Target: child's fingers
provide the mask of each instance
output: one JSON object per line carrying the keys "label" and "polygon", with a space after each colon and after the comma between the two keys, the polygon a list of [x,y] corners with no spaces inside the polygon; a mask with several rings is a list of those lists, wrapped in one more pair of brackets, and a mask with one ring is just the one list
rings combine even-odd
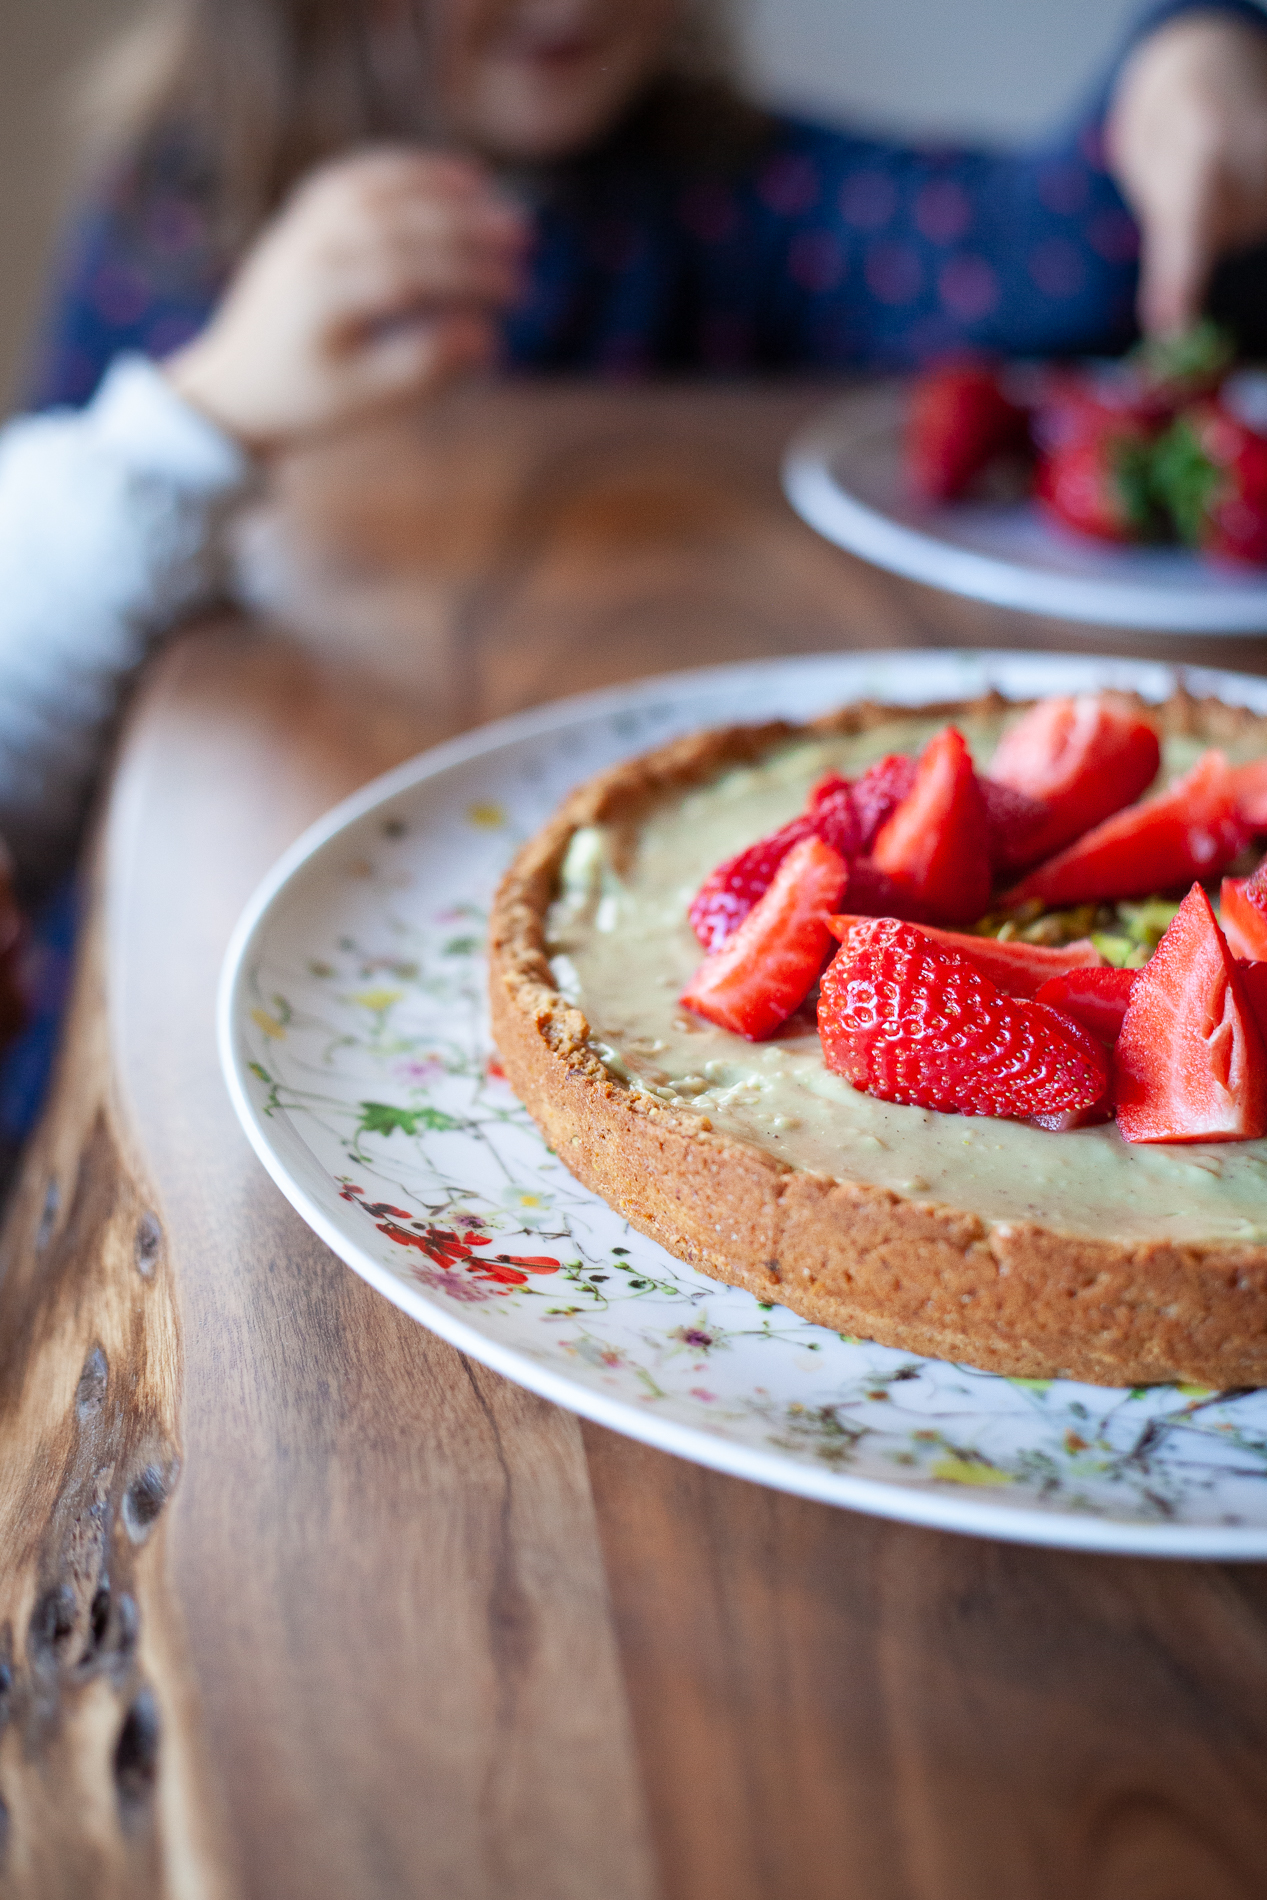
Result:
{"label": "child's fingers", "polygon": [[455,314],[418,320],[366,341],[358,352],[350,377],[360,399],[369,402],[394,397],[427,395],[461,373],[485,366],[494,360],[498,346],[497,330],[489,319],[470,313]]}
{"label": "child's fingers", "polygon": [[1219,209],[1217,180],[1203,169],[1185,179],[1185,188],[1162,194],[1141,211],[1141,248],[1138,311],[1141,327],[1147,334],[1167,334],[1187,328],[1199,318],[1217,252]]}

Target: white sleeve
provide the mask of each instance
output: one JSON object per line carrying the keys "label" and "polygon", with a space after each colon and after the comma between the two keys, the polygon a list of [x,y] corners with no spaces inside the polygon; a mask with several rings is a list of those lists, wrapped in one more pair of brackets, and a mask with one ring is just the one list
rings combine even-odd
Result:
{"label": "white sleeve", "polygon": [[151,362],[130,356],[114,364],[94,401],[83,411],[57,411],[13,421],[0,432],[0,831],[24,875],[41,883],[65,869],[126,682],[160,634],[223,588],[220,519],[251,481],[252,464],[240,448],[176,395]]}

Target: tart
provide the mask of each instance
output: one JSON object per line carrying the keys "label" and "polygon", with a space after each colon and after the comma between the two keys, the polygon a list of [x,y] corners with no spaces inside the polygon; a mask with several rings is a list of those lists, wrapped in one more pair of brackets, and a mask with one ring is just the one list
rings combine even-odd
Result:
{"label": "tart", "polygon": [[[839,1332],[1013,1376],[1131,1386],[1182,1379],[1220,1388],[1267,1384],[1267,1140],[1132,1146],[1111,1122],[1054,1133],[1024,1122],[953,1114],[876,1099],[826,1069],[813,1019],[801,1012],[771,1040],[755,1044],[690,1014],[678,1000],[701,955],[686,916],[695,889],[718,861],[788,820],[826,771],[855,775],[890,752],[915,752],[952,718],[982,771],[1018,707],[996,698],[913,711],[857,704],[801,728],[781,722],[700,733],[618,766],[581,786],[516,858],[496,897],[489,936],[492,1028],[507,1077],[561,1160],[633,1225],[700,1270]],[[1236,763],[1267,753],[1267,722],[1243,710],[1179,694],[1162,707],[1138,707],[1160,732],[1166,773],[1187,770],[1211,743]]]}

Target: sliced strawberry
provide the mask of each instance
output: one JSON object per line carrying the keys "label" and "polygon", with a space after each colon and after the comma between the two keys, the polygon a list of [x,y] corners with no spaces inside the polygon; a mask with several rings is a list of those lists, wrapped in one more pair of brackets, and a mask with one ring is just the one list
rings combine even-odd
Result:
{"label": "sliced strawberry", "polygon": [[955,727],[947,726],[930,741],[919,761],[911,790],[880,830],[871,854],[875,867],[891,879],[903,898],[930,919],[952,924],[974,920],[987,908],[991,887],[990,842],[985,806],[966,743]]}
{"label": "sliced strawberry", "polygon": [[771,885],[783,859],[806,837],[819,836],[848,861],[861,847],[849,781],[830,773],[811,790],[806,810],[776,832],[760,840],[716,867],[703,882],[691,905],[688,917],[696,936],[708,954],[720,948]]}
{"label": "sliced strawberry", "polygon": [[1035,1000],[1045,1003],[1079,1022],[1106,1045],[1112,1045],[1119,1034],[1138,971],[1106,967],[1075,969],[1049,979],[1037,991]]}
{"label": "sliced strawberry", "polygon": [[990,778],[1040,803],[1046,820],[1020,841],[1028,856],[1013,863],[1037,863],[1141,796],[1154,781],[1160,766],[1160,747],[1156,732],[1129,702],[1111,693],[1046,699],[1032,707],[1001,740],[990,766]]}
{"label": "sliced strawberry", "polygon": [[1205,892],[1195,883],[1148,964],[1138,974],[1115,1050],[1112,1093],[1120,1132],[1130,1142],[1251,1140],[1267,1133],[1267,1056],[1242,977],[1222,935]]}
{"label": "sliced strawberry", "polygon": [[[1107,966],[1090,939],[1081,939],[1060,947],[1034,945],[1014,939],[1006,942],[920,924],[921,933],[945,949],[965,958],[981,973],[1009,995],[1035,998],[1052,979],[1076,970],[1097,974]],[[828,921],[833,935],[842,942],[853,925],[876,913],[854,913],[832,916]],[[855,897],[852,875],[848,893],[851,904]]]}
{"label": "sliced strawberry", "polygon": [[1239,958],[1258,960],[1267,959],[1267,858],[1248,878],[1222,879],[1220,899],[1220,924],[1232,953]]}
{"label": "sliced strawberry", "polygon": [[1267,832],[1267,757],[1233,769],[1238,812],[1248,829],[1257,833]]}
{"label": "sliced strawberry", "polygon": [[977,782],[985,805],[992,865],[997,872],[1013,873],[1037,861],[1045,853],[1041,842],[1047,823],[1047,809],[1038,799],[990,777],[978,774]]}
{"label": "sliced strawberry", "polygon": [[1237,967],[1265,1048],[1267,1048],[1267,960],[1246,960],[1237,958]]}
{"label": "sliced strawberry", "polygon": [[772,883],[781,863],[794,847],[804,839],[816,835],[812,818],[803,814],[720,865],[704,880],[690,907],[689,922],[706,952],[713,952],[732,934]]}
{"label": "sliced strawberry", "polygon": [[980,364],[952,364],[928,371],[917,380],[912,390],[907,427],[907,462],[911,486],[921,499],[937,502],[958,499],[998,456],[1023,449],[1027,438],[1027,415],[1004,394],[997,371]]}
{"label": "sliced strawberry", "polygon": [[826,919],[837,907],[848,880],[848,867],[842,856],[814,835],[799,842],[781,863],[771,885],[721,950],[706,957],[680,999],[685,1007],[728,1030],[756,1041],[770,1035],[806,998],[820,974],[832,942]]}
{"label": "sliced strawberry", "polygon": [[1232,775],[1222,752],[1208,750],[1188,774],[1158,796],[1115,814],[1034,871],[1005,895],[1008,906],[1036,900],[1049,907],[1146,896],[1185,884],[1193,878],[1215,878],[1227,865],[1244,843],[1244,831],[1237,814]]}
{"label": "sliced strawberry", "polygon": [[869,767],[852,787],[852,796],[860,833],[859,850],[864,854],[870,852],[880,830],[910,792],[914,783],[916,768],[914,759],[906,755],[888,755]]}
{"label": "sliced strawberry", "polygon": [[892,879],[879,869],[868,856],[855,859],[850,868],[849,899],[856,915],[867,917],[892,916],[918,921],[923,915],[922,909]]}
{"label": "sliced strawberry", "polygon": [[890,918],[855,922],[822,981],[818,1017],[826,1067],[846,1076],[853,1086],[887,1100],[944,1111],[1024,1119],[1087,1108],[1104,1096],[1107,1082],[1106,1053],[1085,1029],[1042,1004],[1006,996],[970,963],[910,925]]}

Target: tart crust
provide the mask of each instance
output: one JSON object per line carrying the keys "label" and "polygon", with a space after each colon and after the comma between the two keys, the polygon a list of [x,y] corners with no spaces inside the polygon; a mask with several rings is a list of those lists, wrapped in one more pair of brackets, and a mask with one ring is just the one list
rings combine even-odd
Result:
{"label": "tart crust", "polygon": [[[1267,1385],[1267,1245],[1128,1243],[1070,1236],[1030,1222],[988,1223],[974,1212],[792,1167],[754,1143],[716,1130],[699,1113],[669,1105],[614,1078],[590,1045],[590,1024],[558,991],[547,960],[545,926],[564,855],[576,829],[594,823],[635,828],[650,805],[797,738],[861,731],[915,710],[856,704],[805,727],[776,723],[703,732],[617,766],[581,786],[518,855],[496,894],[489,933],[492,1028],[508,1080],[569,1170],[637,1228],[698,1269],[834,1330],[1015,1377],[1065,1377],[1110,1386],[1186,1380],[1219,1388]],[[1160,708],[1137,702],[1162,733],[1183,732],[1221,744],[1255,729],[1267,751],[1267,721],[1245,710],[1179,693]],[[919,716],[1003,712],[1009,703],[993,695],[975,702],[915,709]]]}

